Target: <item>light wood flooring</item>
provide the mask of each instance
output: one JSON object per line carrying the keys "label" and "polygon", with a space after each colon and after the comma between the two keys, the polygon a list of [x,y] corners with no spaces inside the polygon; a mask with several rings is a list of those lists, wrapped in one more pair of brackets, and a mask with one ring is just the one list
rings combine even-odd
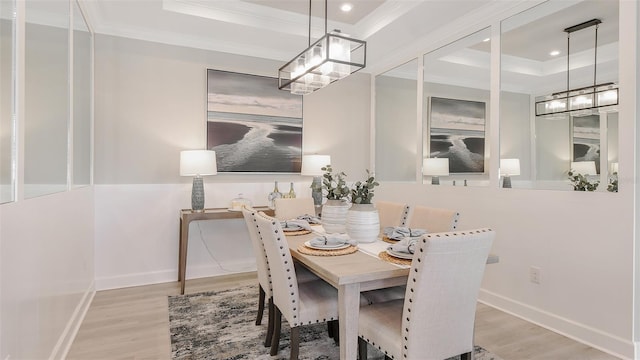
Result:
{"label": "light wood flooring", "polygon": [[[106,360],[135,359],[170,359],[170,344],[168,318],[167,295],[179,295],[179,282],[168,283],[97,292],[67,356],[68,360],[86,360],[95,359]],[[609,360],[617,358],[480,303],[477,311],[475,340],[476,344],[507,360]],[[186,293],[192,293],[230,288],[257,283],[255,273],[191,280],[187,281]]]}

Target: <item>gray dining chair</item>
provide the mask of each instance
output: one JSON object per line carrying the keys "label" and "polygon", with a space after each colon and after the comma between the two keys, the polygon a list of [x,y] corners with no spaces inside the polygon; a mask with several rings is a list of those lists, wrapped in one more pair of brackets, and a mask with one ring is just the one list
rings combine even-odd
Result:
{"label": "gray dining chair", "polygon": [[[261,236],[255,219],[257,212],[255,209],[245,206],[241,210],[249,233],[253,251],[256,259],[256,264],[259,287],[259,291],[258,310],[255,324],[260,326],[264,315],[265,304],[265,300],[268,299],[268,315],[267,332],[265,340],[265,346],[270,346],[273,332],[273,295],[270,270],[268,261]],[[296,266],[297,273],[299,274],[297,281],[303,282],[319,280],[317,276],[305,268]]]}
{"label": "gray dining chair", "polygon": [[[289,248],[287,240],[284,234],[279,220],[268,216],[260,211],[255,217],[263,242],[269,264],[273,296],[273,319],[274,323],[270,354],[274,357],[278,352],[282,319],[283,315],[291,327],[290,344],[290,359],[298,359],[300,338],[299,331],[301,326],[338,320],[338,294],[336,289],[322,280],[303,282],[297,282],[297,272]],[[333,333],[334,339],[338,338],[337,332]]]}
{"label": "gray dining chair", "polygon": [[367,358],[367,343],[370,343],[385,354],[385,359],[444,359],[462,354],[461,359],[470,359],[473,351],[474,324],[477,299],[488,255],[496,233],[487,228],[467,231],[426,234],[419,240],[412,262],[404,300],[396,300],[373,304],[360,309],[358,330],[359,338],[359,358],[363,360]]}
{"label": "gray dining chair", "polygon": [[425,229],[429,233],[448,232],[456,229],[459,221],[460,213],[455,210],[417,205],[411,207],[409,216],[406,226],[413,228]]}

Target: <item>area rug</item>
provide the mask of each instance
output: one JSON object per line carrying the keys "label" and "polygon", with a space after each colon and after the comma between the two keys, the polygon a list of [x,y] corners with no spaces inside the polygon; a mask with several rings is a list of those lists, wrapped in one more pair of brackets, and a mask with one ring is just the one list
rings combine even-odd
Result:
{"label": "area rug", "polygon": [[[168,297],[172,360],[237,360],[241,359],[262,360],[288,359],[289,351],[289,326],[283,318],[283,321],[279,352],[277,356],[269,356],[269,349],[263,346],[266,333],[268,315],[265,309],[262,325],[256,326],[258,290],[257,285],[236,288],[222,291],[173,296]],[[300,333],[300,360],[328,360],[339,359],[339,347],[328,337],[326,323],[302,327]],[[480,347],[475,348],[475,360],[499,360],[501,359]],[[385,357],[376,349],[369,347],[369,359],[381,360]]]}

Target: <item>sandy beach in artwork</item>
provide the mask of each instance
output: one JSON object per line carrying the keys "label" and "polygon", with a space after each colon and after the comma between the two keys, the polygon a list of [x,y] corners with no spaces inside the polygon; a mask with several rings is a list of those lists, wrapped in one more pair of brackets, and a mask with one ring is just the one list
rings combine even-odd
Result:
{"label": "sandy beach in artwork", "polygon": [[460,135],[447,133],[447,129],[432,129],[430,152],[430,157],[449,158],[450,173],[461,173],[484,172],[484,137],[475,134],[464,134]]}

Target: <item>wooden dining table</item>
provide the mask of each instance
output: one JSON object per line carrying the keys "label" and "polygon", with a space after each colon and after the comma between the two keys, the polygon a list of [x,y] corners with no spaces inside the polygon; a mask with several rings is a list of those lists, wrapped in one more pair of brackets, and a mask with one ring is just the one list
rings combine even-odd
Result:
{"label": "wooden dining table", "polygon": [[358,323],[360,300],[360,292],[365,291],[384,288],[406,284],[410,268],[393,264],[361,251],[357,251],[350,254],[334,256],[305,255],[297,250],[300,245],[304,246],[304,242],[312,239],[317,235],[307,234],[308,235],[287,236],[289,247],[293,258],[338,290],[340,356],[341,360],[352,360],[357,358]]}

